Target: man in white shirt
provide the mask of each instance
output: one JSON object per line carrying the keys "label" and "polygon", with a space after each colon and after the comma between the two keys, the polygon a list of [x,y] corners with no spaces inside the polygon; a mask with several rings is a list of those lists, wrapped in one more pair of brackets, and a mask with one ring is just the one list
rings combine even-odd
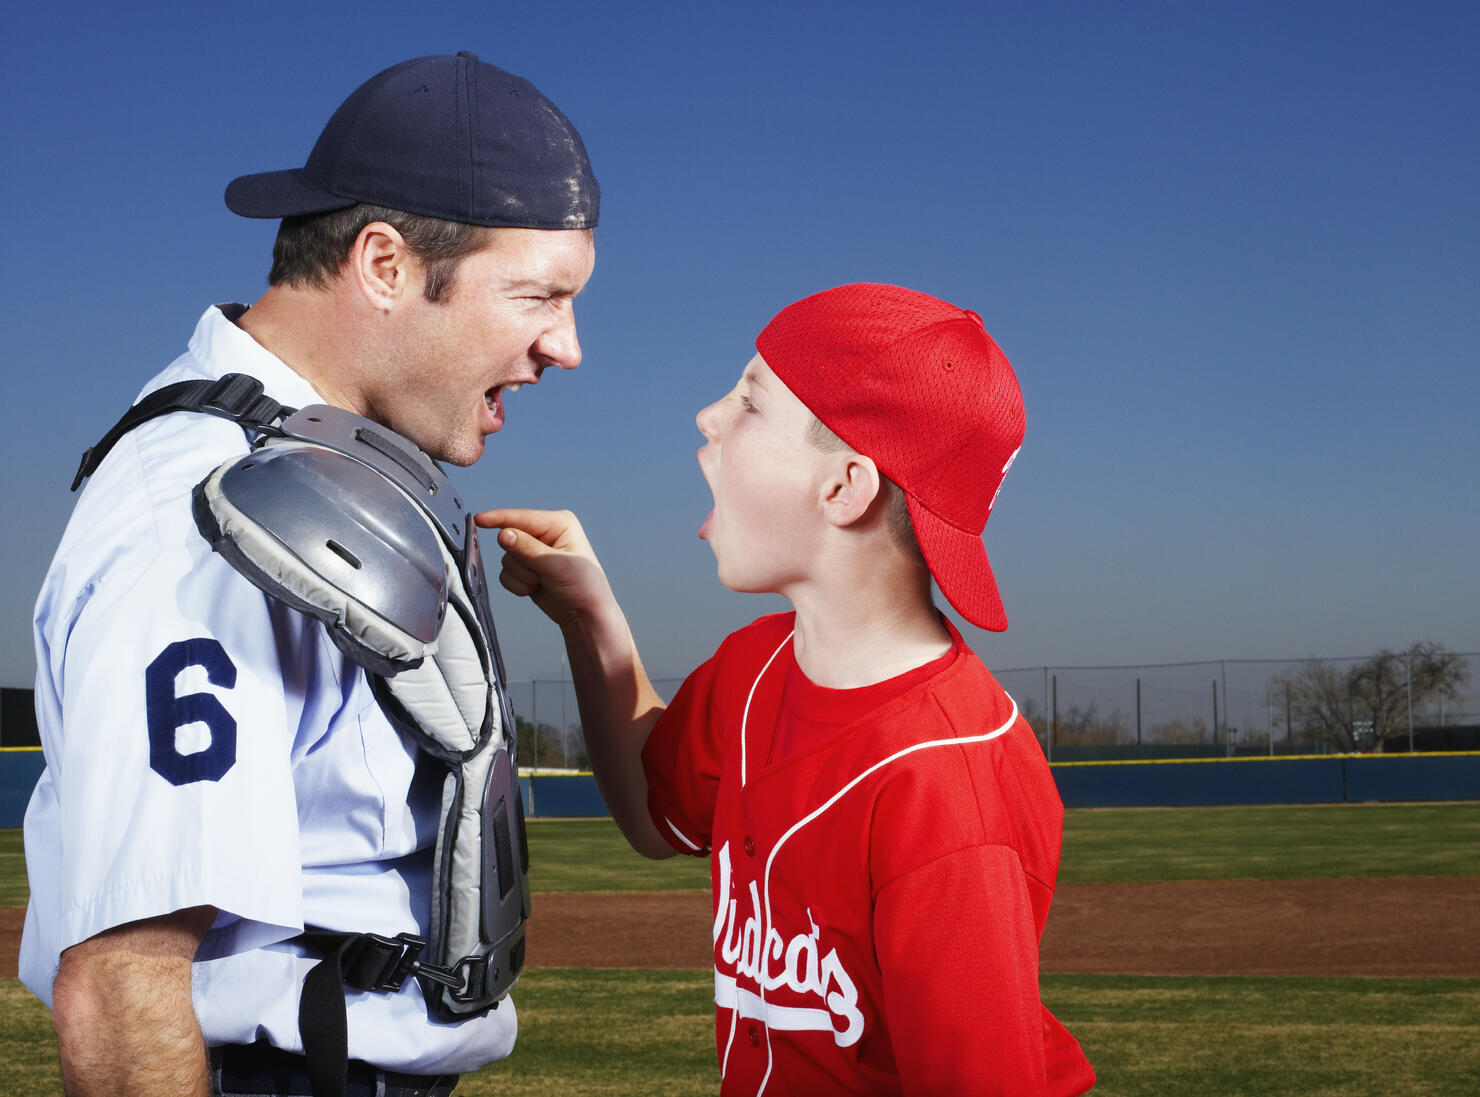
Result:
{"label": "man in white shirt", "polygon": [[[299,1032],[299,989],[318,959],[292,940],[306,927],[426,935],[441,778],[379,707],[366,675],[312,618],[265,596],[210,546],[192,519],[191,490],[218,465],[251,449],[242,425],[202,414],[172,413],[135,426],[91,472],[36,603],[37,711],[47,765],[26,815],[26,853],[32,892],[19,961],[22,980],[53,1009],[68,1094],[310,1093]],[[471,465],[504,421],[504,395],[581,361],[572,303],[592,273],[599,192],[577,131],[530,83],[467,54],[409,60],[370,79],[334,113],[303,168],[242,177],[227,187],[227,205],[242,216],[282,218],[267,291],[256,304],[207,308],[182,356],[145,386],[141,396],[178,381],[248,375],[281,405],[331,404],[381,423],[442,462]],[[348,1093],[401,1095],[449,1093],[457,1075],[509,1054],[516,1033],[513,1003],[452,1022],[432,1017],[415,978],[396,991],[346,993]]]}

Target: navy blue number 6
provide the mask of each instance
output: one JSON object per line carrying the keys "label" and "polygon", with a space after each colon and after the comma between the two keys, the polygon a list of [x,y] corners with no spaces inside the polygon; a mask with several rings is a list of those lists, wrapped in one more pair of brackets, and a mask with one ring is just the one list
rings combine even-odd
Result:
{"label": "navy blue number 6", "polygon": [[[234,719],[217,698],[211,693],[176,694],[176,678],[181,671],[194,665],[204,668],[211,684],[227,689],[234,687],[238,671],[219,642],[209,638],[196,638],[169,644],[146,669],[146,695],[151,768],[175,786],[204,780],[217,781],[234,765],[236,758],[237,727]],[[182,753],[175,742],[177,729],[193,723],[204,723],[210,731],[210,745],[195,753]]]}

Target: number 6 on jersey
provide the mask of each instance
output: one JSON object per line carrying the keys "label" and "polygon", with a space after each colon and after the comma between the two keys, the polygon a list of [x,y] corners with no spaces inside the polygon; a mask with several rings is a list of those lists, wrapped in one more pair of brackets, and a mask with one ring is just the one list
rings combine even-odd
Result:
{"label": "number 6 on jersey", "polygon": [[[177,695],[177,676],[191,666],[203,667],[211,684],[228,690],[236,685],[237,669],[216,639],[201,637],[169,644],[149,665],[145,673],[151,768],[175,786],[203,780],[219,781],[236,761],[237,723],[216,696],[206,692]],[[192,724],[204,724],[209,731],[209,744],[202,750],[185,753],[177,742],[177,730]]]}

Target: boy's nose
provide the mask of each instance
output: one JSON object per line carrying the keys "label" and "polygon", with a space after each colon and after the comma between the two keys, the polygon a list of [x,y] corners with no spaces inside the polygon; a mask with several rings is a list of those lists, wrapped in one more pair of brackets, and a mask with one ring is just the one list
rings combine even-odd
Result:
{"label": "boy's nose", "polygon": [[716,437],[718,401],[701,409],[696,416],[696,425],[705,438],[713,441]]}

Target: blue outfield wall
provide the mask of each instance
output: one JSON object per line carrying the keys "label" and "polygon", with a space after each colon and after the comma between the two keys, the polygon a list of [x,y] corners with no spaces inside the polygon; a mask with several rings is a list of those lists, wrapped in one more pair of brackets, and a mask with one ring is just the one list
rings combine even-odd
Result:
{"label": "blue outfield wall", "polygon": [[[1364,802],[1480,800],[1480,752],[1420,755],[1341,755],[1298,757],[1056,763],[1050,767],[1066,808],[1212,806]],[[586,817],[607,815],[592,777],[584,775],[545,775],[522,778],[526,812],[532,817]]]}
{"label": "blue outfield wall", "polygon": [[1175,761],[1062,763],[1051,766],[1065,807],[1207,806],[1473,800],[1480,799],[1480,753],[1446,753],[1421,755],[1343,755],[1273,758],[1236,758]]}
{"label": "blue outfield wall", "polygon": [[1201,806],[1243,804],[1339,803],[1344,801],[1341,761],[1335,757],[1280,759],[1273,762],[1241,759],[1208,759],[1189,761],[1055,763],[1051,768],[1065,807]]}
{"label": "blue outfield wall", "polygon": [[1480,753],[1461,753],[1352,756],[1345,760],[1346,800],[1357,802],[1378,800],[1399,801],[1480,799]]}
{"label": "blue outfield wall", "polygon": [[44,769],[44,758],[40,749],[20,748],[0,749],[0,827],[17,827],[22,825],[26,808],[35,785]]}
{"label": "blue outfield wall", "polygon": [[588,774],[545,775],[521,776],[520,780],[526,815],[530,817],[560,818],[607,817],[609,813],[599,793],[594,778]]}
{"label": "blue outfield wall", "polygon": [[[1480,800],[1480,752],[1454,753],[1164,760],[1054,763],[1051,768],[1066,808],[1332,803],[1402,801]],[[605,817],[608,813],[590,774],[535,774],[520,777],[526,815],[533,817]],[[20,827],[32,789],[45,766],[39,749],[0,749],[0,827]]]}

